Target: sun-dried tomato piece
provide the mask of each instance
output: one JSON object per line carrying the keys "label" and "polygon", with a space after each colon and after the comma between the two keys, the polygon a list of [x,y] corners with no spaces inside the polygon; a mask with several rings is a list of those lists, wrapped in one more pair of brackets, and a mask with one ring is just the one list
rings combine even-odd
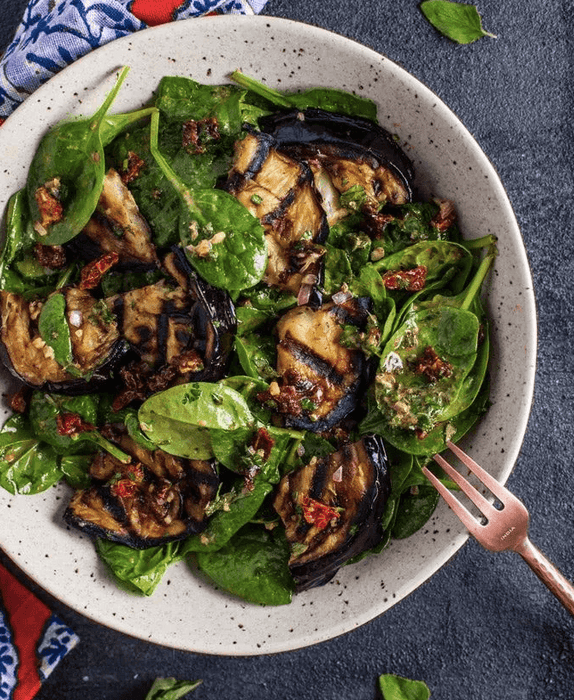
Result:
{"label": "sun-dried tomato piece", "polygon": [[138,484],[127,477],[126,479],[121,479],[111,486],[111,491],[116,497],[127,498],[131,497],[135,494],[138,489]]}
{"label": "sun-dried tomato piece", "polygon": [[57,427],[57,431],[59,435],[73,436],[83,432],[94,431],[96,427],[83,420],[80,415],[73,413],[59,413],[56,418]]}
{"label": "sun-dried tomato piece", "polygon": [[199,154],[204,153],[206,149],[202,141],[202,137],[206,137],[217,141],[220,137],[219,127],[217,119],[212,117],[199,120],[188,120],[183,124],[182,139],[182,146],[189,154]]}
{"label": "sun-dried tomato piece", "polygon": [[35,198],[40,214],[40,218],[39,223],[43,229],[52,224],[59,222],[63,217],[63,206],[54,194],[49,190],[47,186],[40,186],[35,192]]}
{"label": "sun-dried tomato piece", "polygon": [[408,270],[388,271],[383,274],[382,278],[385,288],[389,290],[401,290],[411,292],[421,291],[426,285],[427,266],[421,265]]}
{"label": "sun-dried tomato piece", "polygon": [[416,374],[424,375],[432,384],[442,378],[449,377],[452,373],[452,365],[439,357],[433,348],[429,346],[425,350],[422,356],[416,359],[413,364],[413,369]]}
{"label": "sun-dried tomato piece", "polygon": [[448,230],[456,221],[456,213],[453,202],[449,200],[436,200],[439,205],[439,210],[430,223],[441,232]]}
{"label": "sun-dried tomato piece", "polygon": [[268,460],[272,449],[275,443],[269,432],[266,428],[262,427],[256,433],[253,439],[251,446],[255,452],[261,452],[262,458],[265,463]]}
{"label": "sun-dried tomato piece", "polygon": [[120,173],[121,180],[124,184],[128,184],[139,177],[141,171],[145,165],[145,161],[136,153],[132,151],[129,151],[125,165],[126,166]]}
{"label": "sun-dried tomato piece", "polygon": [[34,248],[34,254],[40,265],[52,269],[60,269],[66,266],[66,256],[64,247],[59,245],[54,245],[50,246],[37,243]]}
{"label": "sun-dried tomato piece", "polygon": [[306,522],[315,526],[319,529],[324,529],[334,520],[340,518],[340,514],[337,509],[311,498],[307,496],[303,496],[299,501],[303,511],[303,516]]}
{"label": "sun-dried tomato piece", "polygon": [[99,284],[104,274],[119,261],[119,255],[115,252],[111,252],[103,255],[87,264],[81,271],[81,279],[78,287],[83,290],[93,289]]}

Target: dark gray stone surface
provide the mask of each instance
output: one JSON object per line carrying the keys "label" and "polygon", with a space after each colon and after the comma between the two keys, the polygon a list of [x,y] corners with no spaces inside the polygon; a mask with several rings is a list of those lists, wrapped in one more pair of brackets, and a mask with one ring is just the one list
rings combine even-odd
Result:
{"label": "dark gray stone surface", "polygon": [[[460,47],[437,34],[425,21],[416,3],[393,3],[382,0],[269,0],[265,13],[319,25],[370,46],[405,67],[439,95],[465,123],[496,167],[508,192],[522,230],[534,278],[539,316],[539,356],[534,404],[523,448],[508,485],[531,510],[531,539],[573,580],[574,576],[573,376],[574,306],[573,166],[574,162],[573,104],[574,22],[570,0],[478,0],[486,29],[499,37]],[[121,700],[144,698],[153,677],[171,675],[205,682],[191,697],[201,700],[262,698],[312,700],[374,700],[378,674],[388,672],[425,680],[432,690],[432,700],[521,700],[574,698],[574,621],[515,554],[490,554],[471,541],[431,580],[384,615],[352,633],[312,648],[279,655],[250,658],[211,657],[164,649],[100,627],[39,592],[81,636],[81,644],[67,657],[38,695],[38,699],[76,700],[81,697]],[[0,47],[6,44],[18,17],[26,3],[12,0],[0,9]]]}

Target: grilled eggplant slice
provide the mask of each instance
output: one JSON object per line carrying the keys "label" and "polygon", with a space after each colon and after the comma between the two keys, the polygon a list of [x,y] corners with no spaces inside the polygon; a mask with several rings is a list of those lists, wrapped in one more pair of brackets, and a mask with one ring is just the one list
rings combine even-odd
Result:
{"label": "grilled eggplant slice", "polygon": [[[180,251],[169,253],[164,262],[164,267],[174,280],[163,279],[156,283],[110,297],[107,302],[117,318],[121,333],[145,364],[154,369],[179,363],[183,379],[196,381],[216,380],[222,377],[225,371],[236,323],[234,308],[229,296],[225,291],[213,288],[192,271]],[[181,357],[196,358],[188,367],[180,362]]]}
{"label": "grilled eggplant slice", "polygon": [[143,217],[130,191],[114,169],[109,169],[104,180],[104,184],[96,211],[81,233],[69,245],[80,258],[87,260],[95,259],[105,253],[116,252],[119,257],[117,268],[127,268],[133,270],[154,268],[159,264],[155,247],[151,239],[151,230]]}
{"label": "grilled eggplant slice", "polygon": [[235,159],[226,187],[264,226],[268,251],[268,266],[263,280],[269,285],[294,294],[307,303],[314,291],[313,299],[317,298],[316,286],[321,274],[320,260],[325,250],[319,245],[324,242],[328,233],[327,219],[320,205],[320,199],[314,185],[312,173],[306,163],[297,161],[277,151],[273,146],[273,140],[264,134],[250,133],[236,145]]}
{"label": "grilled eggplant slice", "polygon": [[277,369],[279,381],[259,397],[280,413],[286,426],[318,432],[328,431],[343,420],[357,405],[367,366],[366,358],[360,350],[344,347],[340,342],[344,325],[363,326],[367,316],[367,300],[352,298],[342,304],[328,303],[315,310],[308,306],[295,307],[282,316],[276,327],[278,337],[277,352]]}
{"label": "grilled eggplant slice", "polygon": [[278,151],[298,160],[306,160],[314,163],[314,173],[317,179],[320,173],[327,174],[338,191],[343,192],[358,184],[364,188],[368,200],[380,203],[401,204],[411,200],[414,175],[412,163],[395,141],[392,135],[380,126],[368,120],[329,112],[319,109],[311,108],[303,111],[294,110],[262,118],[260,124],[262,130],[273,137]]}
{"label": "grilled eggplant slice", "polygon": [[63,290],[66,301],[66,319],[69,326],[74,367],[87,378],[73,376],[54,359],[54,353],[40,336],[37,323],[43,303],[38,301],[28,301],[18,294],[5,291],[0,292],[0,304],[2,323],[0,352],[4,363],[13,375],[29,386],[51,392],[71,395],[96,391],[109,381],[111,374],[125,359],[128,348],[119,336],[118,330],[104,303],[95,299],[89,292],[71,287]]}
{"label": "grilled eggplant slice", "polygon": [[131,464],[124,464],[107,453],[98,453],[89,470],[94,482],[92,486],[75,492],[64,514],[65,522],[93,537],[102,537],[138,549],[142,549],[180,539],[202,531],[207,525],[206,506],[216,496],[219,480],[214,461],[184,460],[158,450],[151,452],[137,445],[125,435],[119,441],[120,448],[133,457]]}
{"label": "grilled eggplant slice", "polygon": [[388,460],[382,439],[377,436],[365,436],[357,442],[345,445],[338,451],[322,459],[313,458],[308,464],[285,476],[279,484],[273,505],[282,519],[291,548],[289,566],[299,591],[327,583],[347,560],[379,544],[384,534],[381,519],[391,488]]}

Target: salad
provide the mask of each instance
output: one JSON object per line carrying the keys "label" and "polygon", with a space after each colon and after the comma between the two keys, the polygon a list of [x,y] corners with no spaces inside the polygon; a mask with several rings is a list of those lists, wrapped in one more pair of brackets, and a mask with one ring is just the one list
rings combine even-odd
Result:
{"label": "salad", "polygon": [[171,564],[184,559],[224,590],[257,604],[288,604],[294,593],[329,582],[341,566],[383,550],[391,538],[407,538],[429,520],[439,496],[420,471],[449,441],[461,438],[488,408],[489,333],[479,292],[496,255],[495,237],[465,241],[458,229],[454,204],[448,200],[418,201],[411,162],[394,137],[378,124],[375,103],[340,90],[318,88],[296,93],[280,93],[237,71],[228,85],[210,86],[179,75],[162,78],[148,107],[118,115],[109,111],[127,72],[125,68],[95,116],[59,123],[45,135],[30,166],[26,186],[9,200],[0,270],[0,357],[19,385],[9,400],[13,413],[0,432],[0,485],[11,493],[36,494],[64,479],[72,490],[63,525],[87,534],[121,586],[149,596]]}

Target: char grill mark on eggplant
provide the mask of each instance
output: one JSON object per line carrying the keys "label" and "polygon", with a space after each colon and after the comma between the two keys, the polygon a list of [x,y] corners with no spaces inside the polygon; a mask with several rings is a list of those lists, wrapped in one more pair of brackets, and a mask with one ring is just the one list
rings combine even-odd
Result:
{"label": "char grill mark on eggplant", "polygon": [[346,445],[338,451],[321,459],[314,458],[306,465],[282,478],[277,490],[274,506],[283,521],[291,548],[290,567],[299,591],[327,583],[347,560],[379,544],[383,536],[381,520],[390,491],[390,478],[387,457],[382,439],[377,436],[366,436],[355,443]]}
{"label": "char grill mark on eggplant", "polygon": [[156,267],[159,263],[154,245],[151,239],[151,230],[142,215],[130,191],[115,170],[110,168],[105,176],[103,188],[96,211],[80,235],[71,241],[71,247],[81,258],[89,260],[96,258],[105,253],[116,252],[119,256],[118,268],[143,269]]}
{"label": "char grill mark on eggplant", "polygon": [[269,259],[264,281],[270,285],[298,295],[303,287],[307,290],[307,298],[320,279],[323,249],[319,247],[326,239],[328,232],[327,220],[319,202],[319,196],[315,189],[312,174],[307,164],[292,159],[273,148],[273,140],[263,134],[251,133],[237,144],[234,165],[228,179],[227,188],[250,212],[260,220],[265,229]]}
{"label": "char grill mark on eggplant", "polygon": [[412,163],[395,141],[392,135],[379,125],[367,120],[312,108],[302,111],[294,110],[262,118],[260,124],[263,131],[275,139],[277,150],[299,160],[315,161],[316,175],[322,165],[333,178],[333,184],[340,190],[347,189],[354,184],[362,184],[367,194],[371,193],[376,200],[399,204],[411,200],[414,175]]}
{"label": "char grill mark on eggplant", "polygon": [[210,286],[192,270],[181,248],[176,248],[163,260],[163,268],[173,280],[162,280],[158,283],[109,298],[107,302],[116,315],[123,336],[141,359],[141,364],[128,367],[122,373],[124,386],[116,398],[116,406],[121,407],[135,400],[141,401],[154,392],[185,381],[217,381],[225,375],[236,329],[235,309],[227,292]]}
{"label": "char grill mark on eggplant", "polygon": [[280,379],[279,392],[265,394],[264,398],[276,406],[287,426],[319,432],[331,429],[356,408],[367,367],[366,359],[360,350],[343,347],[339,342],[343,331],[343,325],[363,325],[366,319],[366,308],[361,300],[353,299],[343,307],[333,303],[326,304],[316,310],[306,306],[297,307],[287,312],[277,323],[277,370]]}
{"label": "char grill mark on eggplant", "polygon": [[128,348],[119,336],[116,323],[110,318],[103,302],[96,300],[89,292],[68,286],[63,291],[66,301],[66,319],[69,327],[73,358],[76,369],[87,375],[86,379],[73,376],[54,359],[54,353],[41,338],[37,323],[42,305],[39,301],[28,302],[20,295],[4,291],[0,292],[0,301],[2,321],[1,350],[3,362],[13,375],[29,386],[51,392],[72,395],[97,391],[110,380],[111,373],[122,363]]}
{"label": "char grill mark on eggplant", "polygon": [[140,447],[125,435],[119,441],[120,447],[134,458],[127,466],[107,453],[97,453],[90,470],[94,485],[75,492],[64,514],[67,523],[93,537],[101,537],[139,549],[145,548],[180,539],[202,531],[207,525],[206,507],[216,495],[219,482],[215,462],[181,459],[158,450],[151,452]]}

